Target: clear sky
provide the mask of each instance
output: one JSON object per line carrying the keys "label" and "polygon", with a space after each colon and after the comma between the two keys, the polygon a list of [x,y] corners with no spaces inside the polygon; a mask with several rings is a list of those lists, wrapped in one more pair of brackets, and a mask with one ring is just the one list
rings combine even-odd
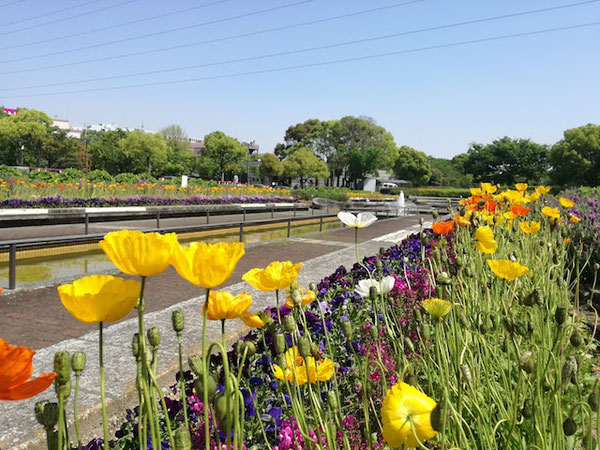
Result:
{"label": "clear sky", "polygon": [[[349,115],[367,115],[392,132],[398,145],[408,145],[440,158],[466,151],[470,142],[487,142],[504,135],[527,138],[550,144],[558,140],[565,129],[588,123],[600,123],[600,25],[413,52],[409,50],[533,31],[600,22],[600,0],[567,8],[381,39],[373,38],[497,16],[582,2],[574,0],[421,0],[204,0],[200,1],[128,0],[0,0],[0,106],[37,108],[56,118],[67,118],[75,125],[105,122],[154,130],[173,123],[182,125],[190,137],[199,137],[219,129],[241,140],[256,140],[263,152],[272,151],[288,126],[312,118],[327,120]],[[262,58],[255,57],[368,39],[361,43]],[[388,56],[321,65],[314,64],[395,52],[405,52]],[[97,88],[163,82],[152,86],[105,90]],[[138,73],[204,65],[189,69],[144,75]],[[127,74],[139,75],[81,83],[75,82]],[[320,20],[370,9],[378,10],[331,20]],[[302,68],[272,71],[279,68],[309,65]],[[180,48],[153,52],[159,48],[185,46]],[[36,88],[32,86],[57,83],[65,84]],[[256,33],[277,27],[279,31]],[[194,81],[165,83],[185,79]]]}

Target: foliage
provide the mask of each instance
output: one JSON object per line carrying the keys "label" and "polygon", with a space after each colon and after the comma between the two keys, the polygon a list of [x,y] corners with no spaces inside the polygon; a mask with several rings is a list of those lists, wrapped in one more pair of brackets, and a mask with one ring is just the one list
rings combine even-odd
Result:
{"label": "foliage", "polygon": [[409,181],[416,186],[426,185],[429,181],[432,173],[427,157],[424,153],[407,146],[403,146],[398,149],[398,155],[394,167],[394,172],[396,176],[407,181]]}
{"label": "foliage", "polygon": [[284,171],[284,165],[275,154],[267,153],[262,155],[260,165],[259,172],[262,177],[268,177],[272,179],[277,179],[283,175]]}
{"label": "foliage", "polygon": [[50,183],[58,179],[58,173],[54,172],[39,170],[31,170],[27,175],[27,179],[33,181],[38,181],[48,183]]}
{"label": "foliage", "polygon": [[486,181],[506,185],[510,185],[518,182],[537,183],[544,181],[548,168],[548,148],[544,145],[538,144],[528,139],[516,139],[504,137],[489,144],[472,143],[466,156],[462,162],[464,173],[471,174],[475,181]]}
{"label": "foliage", "polygon": [[127,133],[125,130],[120,129],[112,131],[90,131],[85,133],[85,138],[90,142],[88,150],[90,156],[92,168],[101,170],[105,170],[112,175],[129,171],[125,156],[121,151],[119,146],[119,142],[124,139]]}
{"label": "foliage", "polygon": [[239,141],[232,137],[228,136],[224,133],[220,131],[216,131],[206,135],[204,141],[205,147],[202,153],[202,159],[208,159],[217,169],[222,182],[226,172],[230,172],[239,168],[239,164],[243,162],[248,156],[248,149],[242,145]]}
{"label": "foliage", "polygon": [[194,152],[190,149],[186,134],[182,127],[178,125],[171,125],[162,129],[160,133],[165,139],[167,146],[167,162],[162,173],[166,175],[179,175],[189,173],[193,170],[195,157]]}
{"label": "foliage", "polygon": [[21,172],[17,169],[10,167],[6,165],[0,165],[0,178],[4,179],[15,178],[20,178],[23,176]]}
{"label": "foliage", "polygon": [[433,197],[450,197],[457,198],[461,197],[466,198],[470,196],[470,192],[469,189],[460,188],[444,187],[420,187],[416,188],[400,188],[404,193],[405,195]]}
{"label": "foliage", "polygon": [[324,198],[333,200],[341,202],[345,202],[348,198],[348,194],[356,191],[351,191],[347,188],[336,188],[314,187],[307,187],[303,189],[296,189],[292,190],[292,196],[301,200],[310,200],[314,198]]}
{"label": "foliage", "polygon": [[44,140],[54,131],[52,119],[42,112],[35,110],[29,110],[21,109],[18,114],[4,116],[0,118],[0,161],[9,165],[26,165],[30,166],[37,165],[38,167],[42,164],[41,153]]}
{"label": "foliage", "polygon": [[58,181],[63,182],[67,182],[80,180],[85,178],[85,175],[80,171],[76,169],[69,168],[64,170],[58,174],[57,179]]}
{"label": "foliage", "polygon": [[431,174],[429,184],[433,186],[452,186],[468,188],[473,184],[473,177],[470,175],[465,175],[463,171],[464,167],[460,162],[460,158],[456,157],[452,159],[439,158],[428,156],[428,161],[431,168]]}
{"label": "foliage", "polygon": [[304,187],[304,183],[307,178],[314,178],[316,179],[329,177],[329,172],[326,164],[308,149],[304,147],[299,147],[283,162],[285,176],[291,178],[300,178],[300,183],[301,187]]}
{"label": "foliage", "polygon": [[141,130],[135,130],[128,133],[117,142],[117,146],[124,157],[124,161],[126,165],[125,171],[134,172],[144,172],[142,171],[152,172],[153,168],[161,168],[157,170],[161,172],[167,161],[167,146],[161,134],[157,133],[153,134],[145,132]]}
{"label": "foliage", "polygon": [[90,182],[94,183],[99,182],[105,182],[112,181],[112,177],[109,173],[104,170],[100,170],[96,169],[89,172],[87,176],[87,178]]}
{"label": "foliage", "polygon": [[550,160],[552,168],[551,175],[554,182],[559,185],[567,185],[571,186],[578,185],[595,186],[600,185],[600,125],[589,124],[572,129],[566,130],[562,139],[552,147],[550,154]]}
{"label": "foliage", "polygon": [[139,179],[139,175],[133,173],[123,172],[125,173],[120,173],[113,178],[114,182],[119,183],[136,183]]}

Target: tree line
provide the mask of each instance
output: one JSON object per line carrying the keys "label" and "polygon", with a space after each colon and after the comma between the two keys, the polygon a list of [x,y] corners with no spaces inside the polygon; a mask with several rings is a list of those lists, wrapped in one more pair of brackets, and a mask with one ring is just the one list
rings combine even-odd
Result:
{"label": "tree line", "polygon": [[360,187],[362,180],[379,170],[384,170],[416,186],[470,186],[473,182],[486,181],[502,184],[512,184],[516,182],[549,183],[560,185],[600,185],[600,126],[592,124],[566,130],[561,140],[552,146],[536,143],[529,139],[504,137],[487,144],[472,143],[467,151],[450,159],[435,158],[408,146],[397,146],[392,134],[369,117],[346,116],[336,120],[311,119],[288,127],[282,143],[276,145],[274,152],[250,155],[248,149],[236,139],[218,130],[204,136],[204,147],[199,155],[192,151],[185,131],[178,125],[169,125],[156,134],[141,130],[85,131],[80,139],[70,138],[65,131],[53,126],[53,120],[41,111],[20,109],[18,115],[5,115],[0,107],[0,165],[103,170],[112,175],[123,173],[147,173],[156,176],[190,174],[204,178],[225,180],[247,173],[249,161],[260,159],[257,172],[262,178],[288,183],[294,178],[303,187],[307,180],[323,180],[326,186]]}

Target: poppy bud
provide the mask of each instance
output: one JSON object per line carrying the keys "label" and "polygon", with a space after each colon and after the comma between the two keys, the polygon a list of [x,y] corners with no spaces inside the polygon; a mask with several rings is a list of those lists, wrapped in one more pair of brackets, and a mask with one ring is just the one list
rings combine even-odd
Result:
{"label": "poppy bud", "polygon": [[561,378],[563,382],[567,382],[572,376],[576,374],[578,367],[575,357],[571,355],[566,360],[561,370]]}
{"label": "poppy bud", "polygon": [[285,352],[286,346],[286,341],[284,335],[277,333],[274,337],[274,342],[275,350],[277,354],[281,354]]}
{"label": "poppy bud", "polygon": [[174,442],[175,450],[191,450],[192,446],[191,438],[189,430],[185,426],[181,426],[174,432]]}
{"label": "poppy bud", "polygon": [[512,334],[514,331],[514,324],[511,318],[505,316],[504,318],[503,316],[502,322],[505,329],[509,334]]}
{"label": "poppy bud", "polygon": [[335,391],[334,390],[330,390],[327,392],[327,396],[328,404],[332,410],[336,411],[338,409],[339,405],[338,399]]}
{"label": "poppy bud", "polygon": [[594,385],[594,387],[588,398],[588,403],[591,408],[593,412],[598,412],[600,403],[599,400],[599,396],[598,381],[596,381]]}
{"label": "poppy bud", "polygon": [[528,351],[523,352],[521,356],[520,361],[519,363],[522,370],[527,373],[530,374],[535,371],[535,361],[534,356],[532,352],[528,350]]}
{"label": "poppy bud", "polygon": [[437,280],[438,284],[441,284],[442,286],[446,286],[451,284],[451,280],[447,273],[446,272],[442,272],[438,275]]}
{"label": "poppy bud", "polygon": [[[209,401],[213,398],[216,392],[216,381],[212,374],[207,374],[207,381],[206,388]],[[202,399],[204,395],[204,390],[205,386],[204,383],[203,376],[198,376],[194,383],[194,387],[196,391],[198,398]]]}
{"label": "poppy bud", "polygon": [[375,263],[375,266],[378,272],[381,273],[383,269],[383,265],[381,260],[379,259],[377,259]]}
{"label": "poppy bud", "polygon": [[379,250],[379,255],[382,256],[383,256],[386,250],[385,247],[380,247]]}
{"label": "poppy bud", "polygon": [[432,213],[432,216],[434,220],[438,220],[437,219],[439,216],[438,212],[434,210]]}
{"label": "poppy bud", "polygon": [[279,367],[283,369],[285,368],[287,363],[286,361],[286,357],[283,355],[278,355],[276,361],[276,363]]}
{"label": "poppy bud", "polygon": [[463,258],[462,260],[461,256],[456,256],[455,260],[455,264],[457,268],[461,268],[463,265]]}
{"label": "poppy bud", "polygon": [[353,336],[353,331],[351,323],[347,320],[345,320],[341,322],[341,326],[342,332],[346,339],[351,340]]}
{"label": "poppy bud", "polygon": [[461,368],[461,370],[462,376],[466,383],[470,386],[472,385],[472,373],[470,367],[466,364],[462,364],[460,368]]}
{"label": "poppy bud", "polygon": [[313,292],[317,293],[317,286],[315,282],[310,282],[309,285],[309,290],[311,290]]}
{"label": "poppy bud", "polygon": [[420,329],[422,337],[424,341],[429,341],[429,340],[431,336],[430,329],[429,325],[425,322],[421,322],[421,326]]}
{"label": "poppy bud", "polygon": [[560,306],[556,308],[555,315],[555,320],[559,326],[565,323],[565,322],[567,318],[567,308],[564,306]]}
{"label": "poppy bud", "polygon": [[409,258],[405,256],[404,258],[403,256],[403,262],[404,264],[408,264],[410,260],[409,259]]}
{"label": "poppy bud", "polygon": [[227,408],[227,394],[222,393],[216,397],[213,404],[216,416],[220,429],[226,431],[230,430],[233,414],[234,401],[230,398],[229,404],[229,408]]}
{"label": "poppy bud", "polygon": [[532,294],[529,294],[522,297],[521,303],[526,306],[533,306],[534,304],[534,299]]}
{"label": "poppy bud", "polygon": [[372,324],[369,329],[370,334],[372,339],[375,340],[378,338],[379,334],[378,328],[376,325]]}
{"label": "poppy bud", "polygon": [[575,330],[571,336],[570,338],[570,342],[573,347],[578,347],[582,345],[583,341],[582,337],[581,336],[578,331],[579,330]]}
{"label": "poppy bud", "polygon": [[369,299],[372,300],[376,300],[378,296],[378,291],[376,286],[371,286],[369,290]]}
{"label": "poppy bud", "polygon": [[596,263],[594,263],[593,268],[594,271],[599,271],[600,269],[600,264]]}
{"label": "poppy bud", "polygon": [[311,346],[311,354],[314,358],[318,358],[317,359],[321,357],[321,352],[316,344],[313,343]]}
{"label": "poppy bud", "polygon": [[465,316],[461,313],[458,317],[458,321],[462,328],[463,327],[465,329],[469,329],[469,323]]}
{"label": "poppy bud", "polygon": [[133,335],[132,342],[132,353],[133,355],[137,360],[140,356],[140,348],[139,335],[140,334],[136,333]]}
{"label": "poppy bud", "polygon": [[566,436],[570,436],[574,434],[577,430],[577,426],[573,418],[572,417],[568,417],[563,423],[563,431],[565,435]]}
{"label": "poppy bud", "polygon": [[298,307],[302,305],[302,300],[303,302],[302,295],[302,294],[299,289],[293,289],[291,293],[291,296],[294,306]]}
{"label": "poppy bud", "polygon": [[422,320],[422,314],[420,309],[415,309],[413,313],[413,315],[415,319],[417,322],[421,322]]}
{"label": "poppy bud", "polygon": [[411,339],[405,336],[404,341],[405,350],[407,350],[412,353],[414,353],[415,350],[414,345]]}
{"label": "poppy bud", "polygon": [[442,430],[442,415],[445,409],[445,401],[443,398],[435,407],[432,411],[430,415],[430,422],[433,430],[438,431]]}
{"label": "poppy bud", "polygon": [[465,275],[470,278],[474,277],[473,276],[473,275],[472,271],[470,267],[466,267],[465,270]]}
{"label": "poppy bud", "polygon": [[84,370],[86,362],[86,356],[84,352],[76,351],[78,352],[74,352],[72,356],[71,361],[72,370],[77,374],[81,373]]}
{"label": "poppy bud", "polygon": [[240,341],[237,346],[238,351],[242,356],[246,351],[246,356],[248,357],[253,356],[256,352],[257,351],[256,346],[252,341]]}
{"label": "poppy bud", "polygon": [[36,418],[40,424],[44,426],[47,429],[51,429],[57,425],[59,416],[59,410],[57,402],[50,402],[46,400],[42,400],[44,401],[37,402],[34,409]]}
{"label": "poppy bud", "polygon": [[419,222],[420,225],[422,226],[424,223],[424,218],[422,217],[420,217]]}
{"label": "poppy bud", "polygon": [[203,362],[201,357],[197,355],[193,355],[188,358],[188,364],[191,370],[197,375],[201,375],[203,372]]}
{"label": "poppy bud", "polygon": [[56,377],[56,381],[58,385],[65,385],[70,379],[70,371],[71,367],[70,356],[67,351],[57,351],[54,356],[54,371],[57,375]]}
{"label": "poppy bud", "polygon": [[524,402],[521,412],[524,418],[528,419],[532,417],[533,416],[533,412],[532,403],[531,399],[527,398]]}
{"label": "poppy bud", "polygon": [[297,324],[294,318],[290,313],[289,315],[285,316],[283,322],[284,328],[287,332],[291,334],[295,332],[297,328]]}
{"label": "poppy bud", "polygon": [[152,347],[157,347],[160,345],[161,335],[160,330],[156,327],[151,327],[147,332],[148,341]]}
{"label": "poppy bud", "polygon": [[58,376],[56,379],[55,385],[55,389],[56,393],[60,396],[62,395],[65,399],[66,398],[70,395],[71,391],[71,382],[69,378],[65,384],[58,384]]}
{"label": "poppy bud", "polygon": [[173,330],[178,334],[182,332],[184,328],[184,315],[182,310],[181,309],[177,309],[172,312],[172,322]]}
{"label": "poppy bud", "polygon": [[298,344],[298,350],[300,355],[304,358],[310,356],[311,352],[310,343],[309,339],[305,336],[303,336],[299,339]]}

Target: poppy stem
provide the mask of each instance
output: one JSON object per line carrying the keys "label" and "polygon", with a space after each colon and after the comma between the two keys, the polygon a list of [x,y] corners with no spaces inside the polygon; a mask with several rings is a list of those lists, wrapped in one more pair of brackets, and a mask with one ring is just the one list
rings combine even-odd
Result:
{"label": "poppy stem", "polygon": [[105,395],[105,370],[103,362],[103,323],[101,320],[99,323],[99,355],[100,377],[101,402],[102,408],[103,433],[104,439],[103,445],[105,449],[108,448],[108,434],[107,415]]}
{"label": "poppy stem", "polygon": [[76,378],[75,385],[73,403],[73,411],[74,423],[78,444],[78,449],[81,450],[82,446],[82,442],[78,418],[77,407],[78,392],[79,386],[80,372],[76,372],[75,375],[75,380]]}
{"label": "poppy stem", "polygon": [[[202,345],[202,359],[203,357],[202,365],[203,371],[202,375],[203,381],[203,386],[208,386],[208,360],[206,352],[207,317],[208,313],[209,299],[210,289],[206,288],[206,295],[205,306],[203,316]],[[210,432],[208,412],[208,389],[205,388],[203,394],[204,425],[205,439],[205,448],[210,449]]]}
{"label": "poppy stem", "polygon": [[277,315],[278,320],[280,327],[282,324],[280,309],[280,304],[279,293],[279,289],[275,290],[276,295],[276,299]]}
{"label": "poppy stem", "polygon": [[178,346],[179,366],[179,378],[183,409],[185,428],[189,430],[189,425],[187,411],[187,401],[185,387],[185,383],[183,367],[182,353],[182,349],[181,332],[178,332],[177,335]]}

